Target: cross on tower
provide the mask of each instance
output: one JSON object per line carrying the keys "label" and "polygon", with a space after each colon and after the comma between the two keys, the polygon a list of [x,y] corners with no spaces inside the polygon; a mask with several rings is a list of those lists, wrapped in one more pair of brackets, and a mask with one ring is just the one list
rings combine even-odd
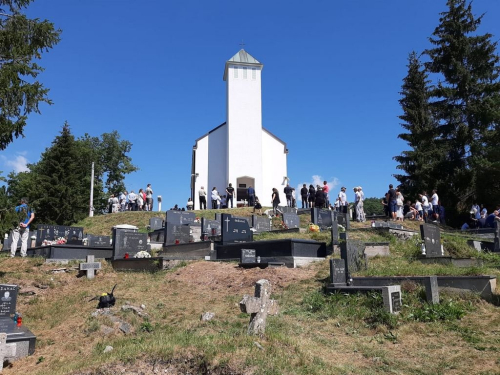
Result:
{"label": "cross on tower", "polygon": [[251,314],[250,323],[248,329],[248,334],[261,334],[265,332],[266,322],[268,314],[275,315],[278,313],[278,306],[276,301],[269,298],[271,291],[270,281],[263,279],[256,282],[255,291],[255,296],[253,297],[246,295],[243,298],[240,302],[240,308],[242,312],[249,313]]}

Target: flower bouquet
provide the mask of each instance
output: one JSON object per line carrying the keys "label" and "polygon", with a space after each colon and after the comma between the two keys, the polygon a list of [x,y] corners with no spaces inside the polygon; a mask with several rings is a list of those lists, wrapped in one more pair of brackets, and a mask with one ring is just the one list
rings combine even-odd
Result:
{"label": "flower bouquet", "polygon": [[140,251],[134,255],[134,258],[149,258],[152,256],[146,251]]}

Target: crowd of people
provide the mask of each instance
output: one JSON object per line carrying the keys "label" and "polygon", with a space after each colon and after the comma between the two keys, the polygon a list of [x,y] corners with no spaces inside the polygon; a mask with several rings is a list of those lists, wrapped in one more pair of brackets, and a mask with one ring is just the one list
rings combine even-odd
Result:
{"label": "crowd of people", "polygon": [[108,200],[108,208],[107,212],[112,213],[128,211],[153,211],[153,191],[151,187],[151,184],[147,184],[147,187],[144,189],[140,188],[137,194],[133,191],[135,190],[131,190],[130,193],[126,191],[119,193],[116,197],[113,193]]}
{"label": "crowd of people", "polygon": [[468,229],[485,228],[494,228],[496,223],[496,225],[500,225],[500,205],[498,205],[494,211],[489,214],[486,208],[482,204],[474,203],[471,208],[469,215],[469,220],[462,225],[461,229],[464,230]]}

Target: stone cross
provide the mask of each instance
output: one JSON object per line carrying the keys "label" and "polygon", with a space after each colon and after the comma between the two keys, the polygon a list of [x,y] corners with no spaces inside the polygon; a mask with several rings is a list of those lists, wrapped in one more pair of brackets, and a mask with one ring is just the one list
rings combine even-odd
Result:
{"label": "stone cross", "polygon": [[80,271],[86,271],[87,278],[89,279],[93,279],[95,275],[95,270],[97,270],[101,269],[101,262],[94,262],[94,255],[87,255],[87,262],[85,263],[80,263]]}
{"label": "stone cross", "polygon": [[248,334],[251,335],[263,334],[265,331],[267,316],[268,314],[275,315],[278,313],[278,306],[276,301],[269,298],[271,293],[271,286],[269,280],[262,279],[256,282],[255,291],[255,296],[253,297],[246,295],[243,298],[240,302],[240,308],[242,312],[251,314],[248,330]]}

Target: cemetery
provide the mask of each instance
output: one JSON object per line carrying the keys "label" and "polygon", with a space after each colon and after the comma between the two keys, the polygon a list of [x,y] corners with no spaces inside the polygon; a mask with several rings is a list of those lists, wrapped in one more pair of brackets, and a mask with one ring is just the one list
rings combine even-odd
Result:
{"label": "cemetery", "polygon": [[[88,227],[61,228],[42,226],[42,234],[33,231],[34,243],[24,261],[36,270],[19,280],[9,276],[21,258],[0,257],[2,266],[1,281],[5,287],[17,289],[15,307],[1,308],[5,316],[3,326],[7,332],[5,355],[6,363],[33,365],[41,357],[50,358],[48,365],[52,366],[49,341],[58,347],[63,343],[44,327],[52,308],[62,317],[49,324],[62,333],[71,331],[75,340],[88,343],[89,353],[102,338],[113,347],[127,335],[143,337],[168,334],[176,342],[175,337],[165,331],[172,318],[180,319],[193,328],[192,341],[207,328],[197,320],[206,311],[214,311],[211,321],[232,321],[239,326],[234,345],[241,345],[248,334],[258,339],[283,329],[289,334],[299,327],[286,312],[292,309],[310,324],[324,316],[330,316],[319,332],[326,330],[333,332],[364,324],[363,334],[378,340],[377,326],[399,331],[397,327],[434,327],[432,322],[439,321],[451,328],[457,323],[475,331],[473,347],[497,345],[491,339],[492,332],[466,318],[481,305],[494,312],[500,302],[496,279],[499,273],[500,257],[490,250],[481,250],[469,245],[470,240],[494,243],[498,234],[457,233],[434,225],[430,226],[411,223],[392,229],[412,233],[403,237],[386,229],[385,221],[346,224],[346,217],[318,210],[305,210],[291,219],[300,231],[275,230],[271,218],[253,215],[247,207],[231,211],[182,213],[173,216],[168,211],[159,219],[145,213],[143,223],[132,225],[117,223],[106,230],[99,224]],[[117,316],[102,314],[91,316],[96,306],[83,301],[111,288],[118,284],[115,296],[120,305],[145,305],[137,311],[159,327],[152,331],[143,319],[121,321],[115,330],[108,319],[116,320]],[[75,232],[73,243],[37,245],[35,239],[50,241],[64,231]],[[240,299],[241,315],[223,301],[229,294]],[[69,285],[86,299],[73,294],[58,298],[60,285]],[[84,364],[68,350],[65,355],[73,360],[63,368],[76,368]],[[442,258],[474,260],[464,265],[449,261],[429,261]],[[57,260],[66,260],[77,267],[55,268]],[[407,340],[402,332],[392,339],[405,348]],[[22,326],[17,328],[12,317],[16,312],[23,316]],[[310,219],[316,220],[320,232],[309,232]],[[108,354],[99,355],[95,366],[103,366]],[[191,303],[196,313],[187,315],[183,307]],[[162,242],[152,240],[152,233],[163,232]],[[338,345],[332,342],[329,348],[322,346],[324,352],[333,352]],[[335,362],[346,365],[350,354]],[[376,348],[369,344],[364,350],[368,353]],[[11,348],[14,342],[19,342],[16,352]],[[184,344],[175,344],[181,354]],[[288,328],[280,327],[283,320],[287,322]],[[137,314],[132,308],[127,314]],[[13,335],[16,329],[23,335]],[[166,305],[170,313],[163,313]],[[427,356],[423,350],[418,356]],[[315,354],[307,360],[314,361]]]}

